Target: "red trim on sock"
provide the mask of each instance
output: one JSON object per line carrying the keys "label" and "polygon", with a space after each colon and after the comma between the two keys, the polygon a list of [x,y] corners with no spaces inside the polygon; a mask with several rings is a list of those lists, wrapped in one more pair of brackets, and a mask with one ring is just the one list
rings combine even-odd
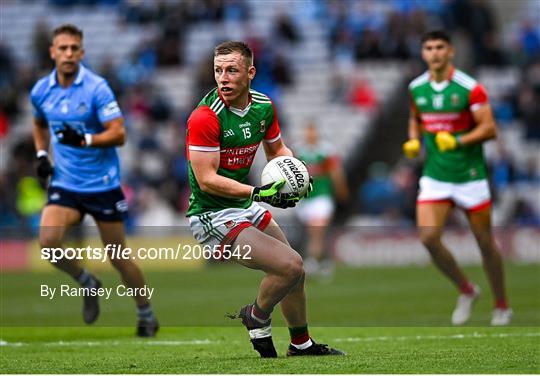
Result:
{"label": "red trim on sock", "polygon": [[295,345],[301,345],[309,341],[310,337],[308,331],[305,332],[305,333],[295,336],[291,336],[291,343]]}
{"label": "red trim on sock", "polygon": [[500,309],[508,309],[509,307],[506,299],[497,299],[495,303],[495,308]]}
{"label": "red trim on sock", "polygon": [[459,289],[462,294],[465,294],[470,295],[474,293],[474,286],[468,281],[467,281],[460,286]]}
{"label": "red trim on sock", "polygon": [[256,305],[253,305],[252,311],[252,315],[258,319],[262,321],[266,321],[270,318],[270,314],[259,309],[258,309]]}
{"label": "red trim on sock", "polygon": [[263,216],[257,227],[259,230],[264,231],[264,230],[268,225],[272,219],[272,216],[270,212],[268,211],[266,211]]}

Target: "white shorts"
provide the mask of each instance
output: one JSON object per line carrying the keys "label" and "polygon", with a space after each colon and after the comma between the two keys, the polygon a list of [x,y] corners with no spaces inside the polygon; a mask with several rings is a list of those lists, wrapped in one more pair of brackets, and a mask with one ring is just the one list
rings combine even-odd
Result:
{"label": "white shorts", "polygon": [[317,196],[317,197],[306,199],[300,201],[297,207],[297,213],[299,218],[303,223],[307,223],[313,220],[322,219],[327,219],[333,216],[335,206],[333,200],[327,196]]}
{"label": "white shorts", "polygon": [[250,226],[254,226],[262,231],[267,227],[271,220],[272,216],[269,211],[258,204],[254,202],[246,209],[236,208],[231,208],[222,210],[215,212],[208,212],[197,215],[193,215],[189,217],[190,228],[196,240],[203,245],[210,245],[214,250],[219,244],[220,246],[232,244],[242,230]]}
{"label": "white shorts", "polygon": [[448,202],[452,203],[468,211],[475,211],[483,209],[491,205],[491,198],[488,181],[486,179],[463,183],[456,183],[444,182],[428,177],[422,176],[419,182],[419,193],[417,199],[417,203],[425,203]]}

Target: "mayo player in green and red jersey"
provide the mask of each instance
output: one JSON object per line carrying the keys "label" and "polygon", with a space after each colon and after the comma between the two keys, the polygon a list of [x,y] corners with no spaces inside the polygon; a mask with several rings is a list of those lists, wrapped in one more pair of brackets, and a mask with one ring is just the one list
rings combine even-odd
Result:
{"label": "mayo player in green and red jersey", "polygon": [[502,260],[493,237],[491,225],[491,198],[487,178],[487,168],[484,160],[482,143],[496,137],[496,126],[486,91],[477,81],[454,67],[452,63],[454,51],[450,38],[444,31],[432,31],[422,38],[422,56],[428,67],[428,71],[413,80],[409,86],[411,101],[411,112],[409,120],[409,139],[403,146],[405,155],[411,159],[419,154],[422,137],[426,155],[417,202],[417,224],[421,241],[429,252],[434,263],[456,286],[460,291],[456,307],[452,315],[452,324],[463,325],[470,317],[473,306],[480,294],[479,288],[466,277],[447,248],[441,241],[441,234],[451,208],[456,205],[465,211],[472,231],[480,248],[485,269],[495,301],[491,324],[497,326],[510,324],[512,314],[506,295]]}
{"label": "mayo player in green and red jersey", "polygon": [[333,269],[333,262],[325,251],[328,228],[335,210],[334,198],[341,203],[345,203],[348,199],[349,195],[345,174],[339,157],[331,144],[321,139],[315,123],[309,121],[304,130],[304,142],[295,150],[299,158],[306,163],[309,172],[313,179],[313,191],[299,203],[297,210],[297,216],[306,228],[307,236],[307,256],[304,261],[305,269],[308,276],[318,274],[325,277],[331,276]]}
{"label": "mayo player in green and red jersey", "polygon": [[208,246],[220,257],[233,260],[244,266],[265,272],[255,302],[241,308],[239,314],[230,316],[240,318],[248,330],[253,347],[263,357],[276,357],[277,353],[274,347],[271,334],[271,314],[276,304],[280,305],[291,335],[291,343],[287,352],[287,356],[306,355],[344,355],[341,351],[314,342],[308,334],[304,285],[305,274],[301,257],[290,245],[269,211],[260,206],[259,201],[281,208],[294,207],[300,198],[296,195],[280,193],[284,180],[258,187],[247,184],[247,176],[261,141],[268,161],[279,156],[292,156],[292,152],[283,142],[275,109],[270,99],[265,95],[250,89],[250,84],[255,76],[252,50],[242,42],[227,41],[217,46],[214,51],[214,76],[218,87],[205,96],[191,115],[187,124],[187,148],[189,163],[189,180],[192,193],[187,214],[194,237],[204,246]]}

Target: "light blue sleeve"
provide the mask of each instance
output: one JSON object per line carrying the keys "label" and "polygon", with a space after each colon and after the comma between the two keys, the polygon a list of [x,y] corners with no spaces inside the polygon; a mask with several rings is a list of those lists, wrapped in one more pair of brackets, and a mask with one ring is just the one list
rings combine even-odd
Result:
{"label": "light blue sleeve", "polygon": [[122,113],[114,95],[111,89],[105,80],[97,86],[96,91],[94,95],[94,99],[97,111],[99,121],[102,123],[109,121],[122,116]]}
{"label": "light blue sleeve", "polygon": [[38,119],[39,120],[46,120],[46,117],[39,104],[40,100],[40,98],[38,92],[38,85],[36,85],[32,90],[30,94],[30,100],[32,105],[34,118]]}

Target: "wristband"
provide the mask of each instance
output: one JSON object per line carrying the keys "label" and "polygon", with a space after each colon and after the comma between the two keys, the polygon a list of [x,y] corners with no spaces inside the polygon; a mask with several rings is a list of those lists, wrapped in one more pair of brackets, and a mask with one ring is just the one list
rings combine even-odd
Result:
{"label": "wristband", "polygon": [[91,146],[92,142],[92,134],[88,133],[87,132],[84,136],[85,140],[85,145],[86,147]]}
{"label": "wristband", "polygon": [[48,152],[45,150],[38,150],[36,154],[36,156],[38,159],[42,157],[48,157]]}
{"label": "wristband", "polygon": [[454,138],[456,138],[456,141],[458,146],[462,146],[461,137],[461,135],[458,135]]}

